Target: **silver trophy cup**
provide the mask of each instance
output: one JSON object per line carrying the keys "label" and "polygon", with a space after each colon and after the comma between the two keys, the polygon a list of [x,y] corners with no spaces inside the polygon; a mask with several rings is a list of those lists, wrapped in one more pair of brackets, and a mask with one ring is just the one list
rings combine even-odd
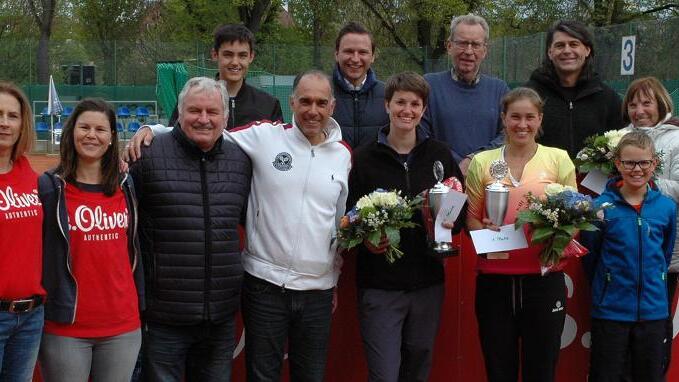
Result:
{"label": "silver trophy cup", "polygon": [[490,176],[496,180],[485,188],[485,205],[487,217],[497,226],[501,226],[503,224],[506,214],[508,205],[509,189],[500,182],[507,176],[508,168],[507,163],[503,160],[496,160],[491,163],[490,169]]}
{"label": "silver trophy cup", "polygon": [[432,217],[432,226],[427,229],[428,232],[432,241],[432,246],[435,256],[440,257],[445,257],[457,254],[457,249],[449,242],[435,241],[435,228],[433,224],[436,224],[436,218],[441,208],[441,204],[444,197],[450,190],[450,188],[442,183],[444,175],[444,171],[442,163],[439,161],[435,161],[433,167],[434,175],[437,181],[437,182],[432,188],[428,190],[427,195],[429,207],[429,211]]}

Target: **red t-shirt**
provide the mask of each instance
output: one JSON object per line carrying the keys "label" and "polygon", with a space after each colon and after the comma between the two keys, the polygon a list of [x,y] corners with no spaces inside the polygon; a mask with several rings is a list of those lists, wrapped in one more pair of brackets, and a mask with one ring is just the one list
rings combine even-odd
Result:
{"label": "red t-shirt", "polygon": [[42,275],[42,229],[43,213],[37,190],[37,181],[38,177],[31,167],[27,159],[22,156],[15,162],[11,171],[5,174],[0,174],[0,299],[5,300],[24,298],[36,295],[46,295],[41,283]]}
{"label": "red t-shirt", "polygon": [[128,239],[127,232],[129,216],[124,195],[120,189],[111,197],[104,196],[100,186],[67,184],[65,188],[66,205],[68,212],[70,236],[70,248],[72,271],[77,283],[77,300],[74,324],[61,324],[49,321],[45,322],[45,332],[56,335],[88,338],[114,336],[134,330],[140,327],[138,299],[128,252]]}

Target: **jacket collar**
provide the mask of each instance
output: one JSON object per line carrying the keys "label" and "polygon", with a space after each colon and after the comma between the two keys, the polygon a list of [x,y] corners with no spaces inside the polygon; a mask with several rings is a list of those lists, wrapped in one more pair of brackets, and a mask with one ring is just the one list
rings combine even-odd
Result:
{"label": "jacket collar", "polygon": [[[387,124],[381,128],[378,132],[378,137],[377,142],[384,145],[391,147],[388,142],[387,137],[391,126]],[[416,129],[416,143],[415,147],[419,146],[422,143],[429,138],[428,133],[418,125]]]}
{"label": "jacket collar", "polygon": [[664,130],[679,130],[679,124],[675,124],[676,119],[672,119],[672,113],[667,113],[665,117],[661,120],[654,126],[650,127],[636,127],[631,123],[625,128],[629,130],[634,130],[636,129],[648,132],[655,130],[653,129]]}
{"label": "jacket collar", "polygon": [[[609,179],[606,184],[606,191],[610,191],[614,196],[615,201],[626,202],[622,196],[619,188],[617,185],[623,178],[619,175]],[[659,189],[652,178],[648,183],[647,188],[647,192],[644,198],[644,203],[653,199],[657,198],[660,194]]]}
{"label": "jacket collar", "polygon": [[[326,139],[322,142],[316,146],[319,146],[334,142],[338,142],[342,140],[341,130],[339,124],[334,118],[330,117],[327,124],[326,128],[323,130],[326,135]],[[292,125],[294,134],[299,140],[303,141],[307,145],[311,146],[311,144],[301,130],[297,125],[295,117],[293,113],[292,120]]]}
{"label": "jacket collar", "polygon": [[217,140],[213,146],[209,151],[205,152],[198,147],[194,142],[188,139],[178,123],[173,129],[171,133],[175,139],[179,142],[180,146],[184,149],[184,151],[196,158],[201,158],[207,156],[210,160],[217,154],[221,152],[222,145],[223,139],[223,135],[220,135]]}
{"label": "jacket collar", "polygon": [[[549,72],[541,67],[533,71],[530,76],[530,80],[537,82],[559,93],[565,99],[562,89],[564,89],[555,73]],[[577,82],[575,87],[576,89],[576,95],[574,100],[603,90],[598,74],[593,73],[589,79],[580,77]]]}
{"label": "jacket collar", "polygon": [[377,79],[375,74],[372,68],[368,69],[365,80],[360,90],[355,90],[350,87],[345,78],[341,72],[339,68],[339,64],[336,64],[333,73],[333,79],[336,85],[340,87],[343,91],[348,92],[357,91],[360,93],[365,93],[372,89],[377,83]]}

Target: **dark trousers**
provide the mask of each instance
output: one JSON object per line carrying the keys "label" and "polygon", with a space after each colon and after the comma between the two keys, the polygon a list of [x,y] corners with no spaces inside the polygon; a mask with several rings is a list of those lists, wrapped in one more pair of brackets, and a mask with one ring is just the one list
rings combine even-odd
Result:
{"label": "dark trousers", "polygon": [[377,289],[361,289],[358,294],[359,298],[358,304],[360,327],[369,370],[368,382],[407,382],[414,381],[423,382],[427,381],[431,369],[434,343],[439,326],[441,308],[444,296],[444,284],[433,286],[412,291],[396,291]]}
{"label": "dark trousers", "polygon": [[288,358],[290,365],[290,380],[297,382],[323,382],[325,369],[332,311],[333,289],[302,291],[286,289],[246,273],[242,293],[242,310],[245,327],[245,348],[247,381],[252,382],[278,382],[281,378],[281,368],[284,356],[286,340],[288,344]]}
{"label": "dark trousers", "polygon": [[673,322],[672,324],[673,316],[672,311],[671,311],[677,286],[677,283],[679,275],[678,273],[673,272],[668,274],[668,278],[667,282],[669,303],[670,315],[667,321],[666,336],[666,349],[664,367],[664,371],[666,374],[669,369],[671,361],[672,354],[673,334]]}
{"label": "dark trousers", "polygon": [[191,382],[196,381],[205,382],[230,381],[232,361],[235,342],[235,321],[232,319],[220,324],[207,323],[190,326],[174,326],[150,322],[146,322],[143,337],[143,361],[142,372],[145,381],[154,382]]}
{"label": "dark trousers", "polygon": [[623,379],[626,361],[628,361],[631,368],[631,375],[634,381],[655,382],[664,382],[663,357],[665,350],[664,341],[666,334],[666,320],[659,320],[636,322],[625,322],[608,320],[592,319],[591,338],[590,382],[617,382]]}
{"label": "dark trousers", "polygon": [[476,283],[476,314],[488,381],[493,382],[517,382],[520,369],[523,382],[548,382],[554,380],[560,348],[560,344],[565,318],[566,288],[562,271],[543,275],[509,275],[479,274]]}

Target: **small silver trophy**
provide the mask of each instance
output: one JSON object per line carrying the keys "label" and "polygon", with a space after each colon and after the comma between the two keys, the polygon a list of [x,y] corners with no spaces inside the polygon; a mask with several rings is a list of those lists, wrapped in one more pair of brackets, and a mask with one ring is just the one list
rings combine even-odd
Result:
{"label": "small silver trophy", "polygon": [[433,243],[432,246],[435,255],[441,257],[449,256],[456,253],[456,250],[450,242],[435,241],[435,227],[432,225],[436,224],[436,218],[441,207],[441,204],[444,197],[450,190],[450,188],[442,183],[444,172],[443,164],[439,161],[435,161],[433,167],[434,176],[437,182],[428,192],[427,199],[428,197],[429,211],[432,219],[432,223],[428,230],[431,239]]}
{"label": "small silver trophy", "polygon": [[508,172],[508,165],[504,160],[498,159],[491,163],[489,171],[491,176],[495,181],[485,188],[485,207],[488,218],[497,226],[501,226],[503,223],[506,215],[508,204],[509,188],[503,185],[501,182],[506,176]]}

